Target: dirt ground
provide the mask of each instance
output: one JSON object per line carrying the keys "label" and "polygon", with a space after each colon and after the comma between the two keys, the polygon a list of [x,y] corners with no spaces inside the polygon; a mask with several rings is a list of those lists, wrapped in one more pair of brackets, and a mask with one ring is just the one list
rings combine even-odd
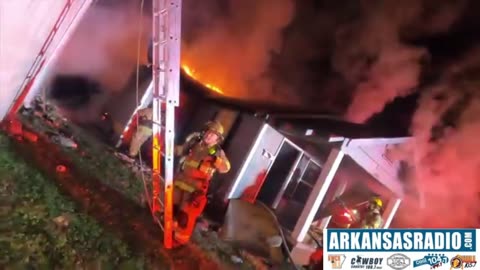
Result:
{"label": "dirt ground", "polygon": [[[54,180],[61,190],[70,198],[77,203],[84,212],[95,219],[108,231],[113,233],[130,245],[129,246],[157,269],[270,269],[261,259],[236,248],[229,243],[222,241],[215,232],[207,229],[204,222],[196,230],[189,245],[172,250],[167,250],[163,247],[162,232],[159,226],[153,220],[146,204],[146,194],[142,182],[147,181],[146,188],[150,188],[148,173],[140,173],[137,167],[121,161],[115,154],[117,150],[100,143],[98,139],[77,126],[67,122],[53,113],[49,113],[53,120],[47,120],[35,113],[22,113],[18,115],[26,130],[30,130],[39,136],[38,142],[33,143],[26,140],[16,145],[17,152],[34,167],[39,169],[50,178]],[[52,139],[52,133],[63,134],[73,139],[77,146],[72,148],[64,145],[56,140]],[[279,269],[290,269],[293,267],[286,261]],[[67,168],[65,172],[57,172],[57,165],[62,165]]]}
{"label": "dirt ground", "polygon": [[[57,184],[63,192],[77,202],[81,209],[101,223],[106,229],[114,233],[131,245],[134,250],[147,256],[151,261],[155,269],[207,269],[211,270],[220,269],[235,269],[230,265],[226,265],[209,256],[194,244],[190,244],[186,246],[172,250],[167,250],[163,248],[162,231],[153,221],[148,211],[132,201],[127,199],[117,191],[103,184],[97,179],[93,179],[84,172],[76,168],[72,161],[67,159],[58,146],[39,136],[38,141],[34,143],[24,140],[16,145],[16,149],[26,160],[56,181]],[[68,169],[64,172],[56,172],[57,165],[63,165]]]}

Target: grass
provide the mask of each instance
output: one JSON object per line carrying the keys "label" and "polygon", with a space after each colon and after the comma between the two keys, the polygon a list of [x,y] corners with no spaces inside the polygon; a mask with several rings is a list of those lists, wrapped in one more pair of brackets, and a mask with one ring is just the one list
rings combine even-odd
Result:
{"label": "grass", "polygon": [[[199,232],[197,231],[192,237],[196,244],[209,256],[223,262],[225,265],[229,265],[231,269],[246,270],[252,270],[256,269],[253,264],[244,258],[241,254],[239,250],[233,247],[227,243],[221,240],[215,232]],[[239,257],[242,261],[242,263],[234,263],[232,260],[232,256]]]}
{"label": "grass", "polygon": [[[0,269],[26,269],[34,267],[34,269],[92,269],[144,269],[144,259],[133,255],[127,244],[107,232],[94,220],[85,214],[78,212],[73,202],[61,194],[55,184],[47,179],[40,173],[31,167],[14,153],[11,140],[0,132],[0,215],[4,221],[0,222]],[[68,225],[62,226],[55,222],[56,217],[68,221]]]}
{"label": "grass", "polygon": [[[136,174],[113,155],[113,149],[99,142],[91,136],[77,127],[70,125],[69,128],[72,132],[79,149],[61,148],[68,158],[71,159],[78,168],[87,173],[93,178],[99,179],[102,183],[120,192],[127,198],[143,206],[146,206],[145,199],[145,195],[143,183],[141,175]],[[22,120],[30,125],[36,131],[40,133],[51,132],[56,132],[56,130],[48,125],[40,118],[33,116],[22,116]]]}
{"label": "grass", "polygon": [[[79,150],[69,149],[63,148],[64,153],[73,161],[76,166],[89,173],[93,177],[100,180],[103,183],[115,189],[128,198],[145,207],[144,189],[141,175],[133,173],[132,170],[116,158],[113,154],[113,149],[101,143],[78,127],[70,126],[78,146]],[[223,264],[231,269],[256,269],[249,261],[243,258],[243,264],[236,264],[232,262],[232,255],[243,257],[238,251],[222,241],[217,237],[215,233],[207,232],[197,233],[194,234],[193,240],[204,252],[210,258]],[[23,116],[23,121],[29,123],[32,128],[41,133],[47,131],[54,132],[56,130],[46,125],[44,121],[36,117],[27,117]],[[150,177],[147,173],[146,177],[148,182]]]}

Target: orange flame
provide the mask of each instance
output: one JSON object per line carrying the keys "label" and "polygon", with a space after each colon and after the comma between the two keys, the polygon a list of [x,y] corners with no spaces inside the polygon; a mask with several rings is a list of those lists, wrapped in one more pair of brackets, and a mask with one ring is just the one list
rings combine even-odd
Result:
{"label": "orange flame", "polygon": [[208,83],[203,82],[197,77],[199,77],[194,69],[193,69],[189,66],[184,64],[183,63],[182,68],[187,75],[193,79],[201,83],[205,86],[211,90],[220,94],[224,94],[224,91],[220,88],[217,86],[213,84],[208,82]]}

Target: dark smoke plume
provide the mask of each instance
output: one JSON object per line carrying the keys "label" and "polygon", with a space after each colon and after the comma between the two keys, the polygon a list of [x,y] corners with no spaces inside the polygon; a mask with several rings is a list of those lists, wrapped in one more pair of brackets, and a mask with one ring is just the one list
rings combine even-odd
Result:
{"label": "dark smoke plume", "polygon": [[283,52],[277,56],[273,67],[278,81],[281,86],[297,93],[311,106],[324,106],[335,113],[342,113],[350,103],[347,116],[350,120],[361,122],[367,120],[372,114],[382,111],[384,105],[398,96],[406,95],[415,89],[422,71],[423,64],[428,58],[428,51],[420,46],[409,44],[408,40],[414,40],[420,37],[427,37],[445,32],[456,21],[464,6],[465,1],[419,1],[415,0],[399,1],[386,0],[360,1],[297,1],[299,13],[286,32]]}
{"label": "dark smoke plume", "polygon": [[[50,89],[57,95],[62,95],[66,97],[65,93],[72,93],[72,90],[78,89],[76,96],[88,96],[88,102],[79,110],[70,106],[61,106],[72,120],[81,121],[94,121],[98,119],[102,109],[107,102],[111,102],[117,93],[134,89],[125,89],[129,80],[135,73],[135,68],[137,61],[137,44],[140,37],[141,42],[140,53],[140,64],[146,64],[148,42],[151,36],[151,15],[145,5],[144,16],[140,18],[140,0],[126,1],[104,1],[96,1],[87,12],[63,50],[60,54],[55,67],[53,81],[56,76],[61,78],[84,77],[83,81],[90,81],[96,83],[101,91],[92,96],[88,87],[84,88],[82,94],[81,84],[69,89],[64,88],[66,84],[51,84]],[[139,31],[141,26],[142,33],[139,37]],[[66,105],[64,97],[62,105]],[[71,81],[67,84],[75,84]]]}
{"label": "dark smoke plume", "polygon": [[[480,155],[476,149],[480,146],[476,137],[480,129],[480,122],[478,115],[480,109],[479,82],[478,78],[480,65],[479,50],[468,50],[460,60],[454,61],[438,75],[434,85],[426,87],[419,85],[422,73],[427,67],[423,61],[428,52],[426,48],[410,45],[401,39],[407,36],[432,35],[447,31],[458,18],[466,2],[458,1],[454,5],[440,5],[428,16],[424,16],[426,8],[430,7],[430,1],[385,1],[380,5],[378,1],[367,2],[364,9],[367,16],[361,21],[348,27],[346,38],[341,38],[335,52],[337,59],[335,67],[355,88],[352,101],[346,115],[352,121],[363,122],[374,114],[382,111],[384,106],[395,98],[407,95],[412,91],[418,90],[422,92],[411,128],[412,140],[403,150],[407,154],[403,157],[410,165],[411,171],[408,175],[411,185],[408,190],[414,190],[405,199],[397,222],[397,226],[420,227],[475,227],[478,223],[479,211],[478,211],[480,184]],[[410,29],[414,29],[413,33],[404,34]],[[455,213],[447,218],[444,213]],[[422,27],[415,27],[418,23]],[[348,39],[356,42],[347,42]]]}
{"label": "dark smoke plume", "polygon": [[422,32],[429,35],[448,30],[449,26],[454,23],[464,2],[459,1],[454,5],[440,5],[425,18],[425,12],[428,11],[430,1],[422,1],[412,0],[400,1],[387,0],[383,1],[361,1],[359,8],[359,18],[347,24],[342,25],[337,32],[333,64],[335,69],[342,74],[344,78],[354,86],[353,99],[345,117],[356,122],[364,122],[374,114],[382,111],[385,105],[396,98],[408,95],[417,87],[423,67],[422,62],[427,59],[428,51],[424,48],[410,45],[403,40],[405,32],[419,24],[423,27]]}
{"label": "dark smoke plume", "polygon": [[287,91],[273,92],[274,82],[269,73],[269,67],[273,53],[280,51],[282,44],[282,31],[290,22],[294,14],[294,0],[234,0],[224,1],[206,0],[202,1],[186,0],[184,4],[182,63],[192,69],[196,78],[204,84],[211,84],[223,90],[226,95],[247,99],[294,100],[297,96]]}
{"label": "dark smoke plume", "polygon": [[[411,129],[413,137],[411,144],[400,150],[399,159],[405,160],[411,170],[406,174],[409,179],[408,194],[403,203],[397,225],[412,227],[466,227],[478,224],[480,164],[476,135],[479,131],[479,85],[476,79],[479,75],[480,57],[476,51],[467,49],[453,55],[446,42],[455,43],[460,35],[464,44],[466,39],[459,28],[458,21],[468,12],[475,12],[471,1],[389,1],[305,1],[297,6],[297,16],[286,32],[283,50],[274,60],[272,68],[281,86],[294,91],[304,98],[304,102],[313,106],[323,106],[335,113],[344,113],[347,119],[361,123],[383,110],[384,106],[396,98],[418,91],[422,93]],[[453,26],[461,33],[451,40],[447,38]],[[429,75],[428,80],[435,83],[433,87],[421,83],[425,75]],[[428,40],[440,40],[444,43],[430,44]],[[444,213],[455,213],[455,217],[446,217]]]}

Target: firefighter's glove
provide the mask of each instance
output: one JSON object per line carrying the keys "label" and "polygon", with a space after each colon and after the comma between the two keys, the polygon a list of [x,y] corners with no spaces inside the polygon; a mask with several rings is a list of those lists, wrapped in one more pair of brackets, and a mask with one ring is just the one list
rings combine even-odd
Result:
{"label": "firefighter's glove", "polygon": [[218,157],[220,158],[216,158],[213,164],[215,168],[220,169],[225,166],[226,166],[225,163],[225,162],[222,158]]}
{"label": "firefighter's glove", "polygon": [[226,173],[230,170],[231,166],[229,161],[224,152],[223,151],[219,151],[219,154],[215,161],[214,165],[217,170],[221,173]]}
{"label": "firefighter's glove", "polygon": [[208,166],[214,167],[216,163],[217,159],[218,160],[216,156],[208,156],[204,158],[203,161],[204,164],[208,164]]}

